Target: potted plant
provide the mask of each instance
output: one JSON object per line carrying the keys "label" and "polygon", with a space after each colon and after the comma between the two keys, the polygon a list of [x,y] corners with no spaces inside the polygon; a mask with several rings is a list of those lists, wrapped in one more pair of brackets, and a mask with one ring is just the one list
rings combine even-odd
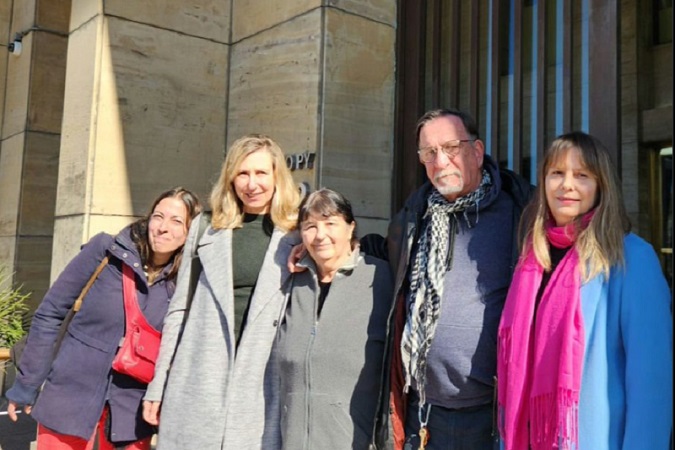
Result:
{"label": "potted plant", "polygon": [[26,302],[30,294],[21,293],[21,287],[13,288],[11,281],[11,273],[4,267],[0,265],[0,449],[24,449],[33,448],[31,443],[35,440],[37,424],[28,414],[19,414],[17,423],[11,422],[6,412],[7,402],[3,397],[6,390],[12,385],[16,370],[8,361],[11,347],[25,335],[27,328],[25,323],[28,306]]}
{"label": "potted plant", "polygon": [[28,307],[26,302],[30,294],[23,294],[20,287],[15,289],[11,283],[11,275],[4,266],[0,266],[0,381],[4,372],[4,363],[8,360],[11,346],[21,339],[25,333],[24,320]]}

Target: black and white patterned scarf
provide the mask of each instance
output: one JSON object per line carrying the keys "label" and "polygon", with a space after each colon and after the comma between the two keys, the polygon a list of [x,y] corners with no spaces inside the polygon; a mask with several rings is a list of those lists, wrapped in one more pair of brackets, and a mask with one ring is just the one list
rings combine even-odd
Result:
{"label": "black and white patterned scarf", "polygon": [[447,201],[434,187],[429,197],[427,209],[424,216],[425,224],[420,236],[414,262],[411,266],[410,287],[408,301],[409,309],[401,343],[402,360],[405,374],[405,384],[404,391],[407,392],[414,378],[416,382],[421,405],[425,405],[426,359],[435,331],[440,312],[445,273],[451,268],[455,234],[458,220],[457,213],[462,213],[470,228],[472,225],[467,214],[468,210],[474,206],[477,213],[480,201],[484,198],[492,184],[491,175],[484,169],[481,183],[478,189],[452,202]]}

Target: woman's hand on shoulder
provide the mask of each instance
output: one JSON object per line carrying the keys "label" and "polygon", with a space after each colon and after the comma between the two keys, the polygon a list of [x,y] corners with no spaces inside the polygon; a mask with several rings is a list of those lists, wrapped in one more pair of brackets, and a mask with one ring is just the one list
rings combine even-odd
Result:
{"label": "woman's hand on shoulder", "polygon": [[161,402],[157,401],[151,401],[143,400],[143,419],[150,424],[155,426],[159,426],[159,413],[161,405]]}
{"label": "woman's hand on shoulder", "polygon": [[301,243],[296,245],[292,248],[287,261],[287,267],[290,273],[297,273],[302,272],[307,269],[297,266],[297,263],[305,256],[306,250],[304,244]]}
{"label": "woman's hand on shoulder", "polygon": [[[17,403],[10,400],[7,409],[8,415],[10,419],[14,422],[16,422],[18,418],[17,415],[17,409],[21,409]],[[26,414],[30,414],[32,410],[32,406],[30,405],[24,405],[23,410]]]}

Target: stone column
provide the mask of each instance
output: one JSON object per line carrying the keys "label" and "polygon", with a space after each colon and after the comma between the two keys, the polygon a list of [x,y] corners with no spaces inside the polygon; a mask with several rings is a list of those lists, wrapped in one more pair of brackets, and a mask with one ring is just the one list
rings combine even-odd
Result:
{"label": "stone column", "polygon": [[153,199],[161,192],[177,185],[196,191],[204,203],[224,154],[228,74],[230,2],[219,0],[150,0],[139,2],[120,0],[73,0],[69,36],[61,148],[56,206],[52,281],[83,244],[99,231],[114,233],[147,211]]}
{"label": "stone column", "polygon": [[[0,47],[0,121],[2,125],[0,148],[0,263],[15,274],[11,282],[16,286],[23,285],[22,292],[32,292],[30,301],[33,307],[40,301],[48,286],[52,246],[52,240],[65,75],[68,24],[71,2],[62,0],[2,2],[0,9],[0,38],[4,47]],[[21,52],[15,44],[13,52],[7,51],[15,39],[20,40]]]}
{"label": "stone column", "polygon": [[245,133],[262,132],[277,140],[287,155],[314,155],[313,167],[295,167],[294,176],[298,182],[307,182],[312,188],[329,187],[344,193],[353,203],[361,234],[371,231],[385,232],[391,213],[391,192],[393,157],[393,142],[396,2],[381,0],[334,0],[327,2],[316,0],[291,0],[280,2],[250,0],[233,2],[232,47],[227,141],[231,142]]}

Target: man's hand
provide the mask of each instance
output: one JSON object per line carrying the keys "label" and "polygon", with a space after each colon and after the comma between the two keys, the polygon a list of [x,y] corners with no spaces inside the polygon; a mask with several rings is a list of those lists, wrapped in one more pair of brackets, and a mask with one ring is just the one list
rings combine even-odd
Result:
{"label": "man's hand", "polygon": [[303,267],[298,267],[297,264],[305,255],[306,251],[304,244],[301,243],[294,246],[291,251],[288,258],[287,263],[287,267],[290,273],[297,273],[302,272],[307,269]]}
{"label": "man's hand", "polygon": [[147,401],[143,400],[143,419],[150,424],[155,426],[159,426],[159,413],[161,405],[161,402],[153,401]]}
{"label": "man's hand", "polygon": [[[10,419],[14,422],[16,422],[18,418],[17,415],[17,409],[21,409],[20,408],[16,402],[10,401],[9,402],[7,409],[8,415]],[[26,414],[30,414],[32,410],[32,406],[30,405],[24,405],[23,410]]]}

